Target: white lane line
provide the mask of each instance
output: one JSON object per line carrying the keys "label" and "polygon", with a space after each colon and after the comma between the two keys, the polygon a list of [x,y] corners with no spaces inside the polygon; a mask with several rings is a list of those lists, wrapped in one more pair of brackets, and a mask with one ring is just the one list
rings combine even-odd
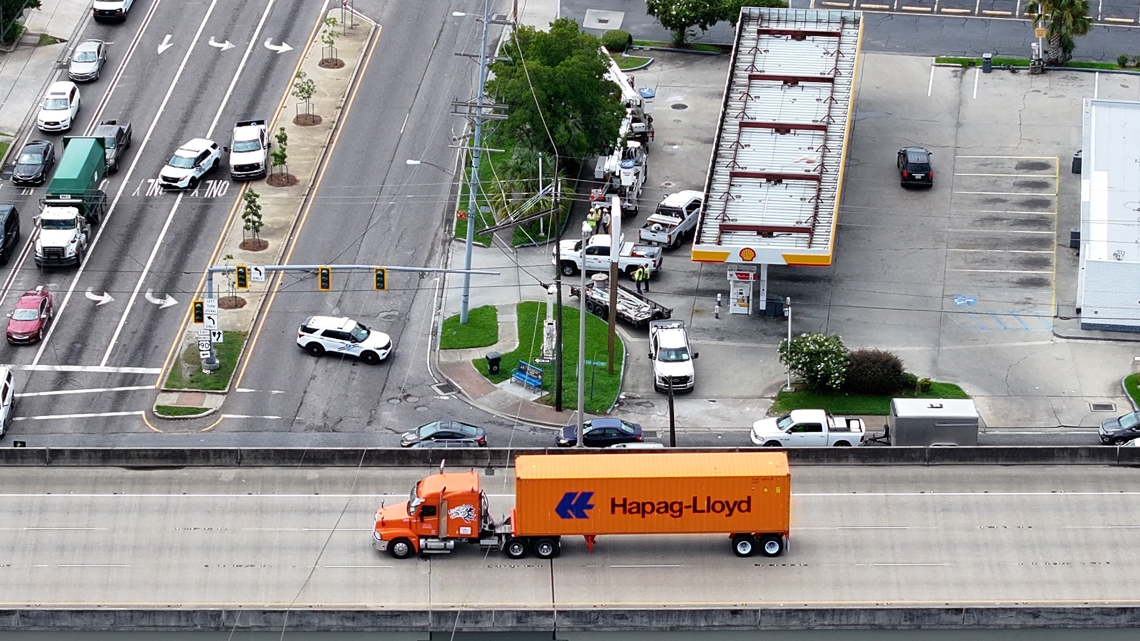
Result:
{"label": "white lane line", "polygon": [[250,419],[273,420],[281,419],[284,417],[278,416],[267,415],[265,416],[235,414],[223,414],[221,418],[228,419]]}
{"label": "white lane line", "polygon": [[615,564],[608,567],[613,568],[679,568],[684,566],[680,564]]}
{"label": "white lane line", "polygon": [[955,194],[984,195],[1007,195],[1014,196],[1037,197],[1045,197],[1052,198],[1057,195],[1053,193],[1014,192],[1003,192],[981,191],[957,191],[956,189]]}
{"label": "white lane line", "polygon": [[[154,261],[183,198],[184,191],[178,197],[167,218],[138,279],[126,306],[106,349],[100,365],[106,365],[114,348],[146,278],[149,274]],[[237,81],[247,63],[252,50],[259,38],[270,11],[276,0],[269,0],[260,20],[218,109],[205,138],[211,138],[219,120],[231,96]],[[195,37],[195,43],[200,36],[205,24],[205,19]],[[208,18],[218,0],[214,0],[205,18]]]}
{"label": "white lane line", "polygon": [[972,159],[1024,159],[1047,160],[1057,161],[1057,157],[1053,156],[1042,157],[1032,156],[998,155],[959,155],[955,158]]}
{"label": "white lane line", "polygon": [[330,569],[391,569],[395,567],[390,565],[324,565],[323,568]]}
{"label": "white lane line", "polygon": [[980,69],[975,66],[975,76],[973,86],[972,99],[976,100],[977,96],[977,91],[980,75]]}
{"label": "white lane line", "polygon": [[1052,231],[1013,230],[997,230],[969,229],[956,228],[948,230],[957,233],[991,233],[1014,234],[1046,234],[1052,236],[1056,233]]}
{"label": "white lane line", "polygon": [[96,394],[101,393],[130,391],[151,390],[155,389],[153,385],[147,385],[143,386],[134,386],[88,389],[63,390],[39,392],[19,393],[15,395],[18,398],[81,394],[94,393]]}
{"label": "white lane line", "polygon": [[12,421],[38,421],[63,419],[102,418],[113,417],[136,416],[144,415],[144,411],[140,410],[138,411],[108,412],[104,413],[83,413],[60,415],[22,416],[13,417]]}
{"label": "white lane line", "polygon": [[977,249],[955,248],[948,248],[947,251],[952,252],[988,253],[999,253],[1006,254],[1010,253],[1019,254],[1047,254],[1052,255],[1056,252],[1045,250],[1018,250],[996,249]]}
{"label": "white lane line", "polygon": [[[59,318],[63,315],[96,246],[104,233],[109,227],[108,223],[120,198],[128,186],[135,168],[143,157],[142,151],[147,145],[160,117],[165,109],[213,10],[218,0],[212,1],[173,78],[153,120],[138,150],[133,154],[134,158],[113,201],[107,211],[107,215],[101,223],[95,237],[90,243],[86,252],[87,256],[76,272],[59,308],[57,309],[55,321],[50,326],[47,334],[41,342],[32,363],[38,365],[56,328],[60,325]],[[180,194],[178,203],[182,199]]]}
{"label": "white lane line", "polygon": [[1020,178],[1033,177],[1054,179],[1057,177],[1053,174],[1014,173],[1013,174],[995,173],[963,173],[955,172],[954,176],[990,177],[1018,177]]}
{"label": "white lane line", "polygon": [[928,83],[928,92],[927,96],[930,97],[932,94],[932,89],[935,72],[935,67],[932,63],[931,68],[930,75]]}
{"label": "white lane line", "polygon": [[943,567],[950,566],[950,563],[853,563],[854,567]]}
{"label": "white lane line", "polygon": [[46,567],[69,568],[129,568],[131,565],[123,564],[58,564],[54,565],[36,565],[32,566],[41,568]]}
{"label": "white lane line", "polygon": [[1062,529],[1140,529],[1140,525],[1108,525],[1104,526],[1090,525],[1080,525],[1076,526],[1063,526]]}
{"label": "white lane line", "polygon": [[86,366],[60,365],[6,365],[7,368],[24,371],[45,372],[103,373],[114,374],[161,374],[161,368],[124,367]]}
{"label": "white lane line", "polygon": [[109,529],[105,527],[1,527],[0,531],[37,531],[41,530],[50,531],[105,531]]}
{"label": "white lane line", "polygon": [[1024,270],[1013,270],[979,269],[949,269],[946,271],[973,273],[991,273],[1014,274],[1052,274],[1052,271]]}
{"label": "white lane line", "polygon": [[283,390],[260,390],[248,388],[236,388],[234,392],[241,393],[261,393],[278,394],[282,394],[287,393]]}
{"label": "white lane line", "polygon": [[242,531],[277,532],[371,532],[374,528],[311,528],[299,527],[297,528],[241,528]]}

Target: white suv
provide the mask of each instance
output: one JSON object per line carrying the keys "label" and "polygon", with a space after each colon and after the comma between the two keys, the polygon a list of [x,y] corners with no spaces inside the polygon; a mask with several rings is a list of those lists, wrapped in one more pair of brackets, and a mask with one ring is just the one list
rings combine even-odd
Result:
{"label": "white suv", "polygon": [[369,329],[363,325],[346,317],[313,316],[304,321],[298,331],[297,344],[313,356],[318,357],[326,353],[340,354],[354,356],[369,365],[376,365],[388,357],[393,347],[391,339],[387,334]]}
{"label": "white suv", "polygon": [[187,142],[179,148],[160,172],[160,187],[168,189],[189,189],[194,188],[205,174],[219,167],[222,151],[216,143],[208,139],[196,138]]}
{"label": "white suv", "polygon": [[57,81],[50,85],[37,117],[37,129],[46,132],[57,132],[70,130],[80,108],[80,94],[76,85],[68,81]]}
{"label": "white suv", "polygon": [[672,380],[672,388],[674,392],[691,391],[695,385],[695,369],[692,361],[700,355],[691,353],[684,322],[679,320],[657,320],[650,322],[649,332],[650,348],[649,358],[652,364],[655,390],[661,392],[668,392]]}

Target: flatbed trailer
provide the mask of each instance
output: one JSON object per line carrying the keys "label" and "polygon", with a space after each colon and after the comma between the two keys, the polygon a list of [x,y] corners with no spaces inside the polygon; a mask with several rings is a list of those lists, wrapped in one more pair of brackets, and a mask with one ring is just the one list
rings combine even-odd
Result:
{"label": "flatbed trailer", "polygon": [[[650,321],[670,318],[673,310],[619,284],[617,288],[617,318],[635,327],[647,327]],[[608,318],[610,297],[610,293],[607,287],[590,280],[586,286],[586,294],[583,305],[586,311],[603,318]],[[570,296],[581,298],[581,286],[570,285]]]}

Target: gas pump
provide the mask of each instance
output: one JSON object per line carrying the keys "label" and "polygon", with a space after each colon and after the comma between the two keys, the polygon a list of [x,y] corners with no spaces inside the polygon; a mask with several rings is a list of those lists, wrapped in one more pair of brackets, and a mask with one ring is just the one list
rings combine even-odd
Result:
{"label": "gas pump", "polygon": [[751,315],[752,309],[752,299],[753,283],[758,277],[754,266],[742,266],[728,271],[728,279],[730,283],[729,310],[731,314],[742,314]]}

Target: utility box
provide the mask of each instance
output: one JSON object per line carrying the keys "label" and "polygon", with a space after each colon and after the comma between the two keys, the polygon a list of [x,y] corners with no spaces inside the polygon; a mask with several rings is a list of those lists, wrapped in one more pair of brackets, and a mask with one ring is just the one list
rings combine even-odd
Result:
{"label": "utility box", "polygon": [[982,73],[991,73],[992,71],[993,54],[989,53],[984,53],[982,56]]}
{"label": "utility box", "polygon": [[1076,174],[1082,174],[1082,154],[1083,150],[1078,150],[1073,156],[1071,166],[1071,173]]}
{"label": "utility box", "polygon": [[891,400],[887,429],[890,446],[922,446],[943,445],[976,446],[981,421],[974,402],[968,399],[902,399],[896,398]]}

